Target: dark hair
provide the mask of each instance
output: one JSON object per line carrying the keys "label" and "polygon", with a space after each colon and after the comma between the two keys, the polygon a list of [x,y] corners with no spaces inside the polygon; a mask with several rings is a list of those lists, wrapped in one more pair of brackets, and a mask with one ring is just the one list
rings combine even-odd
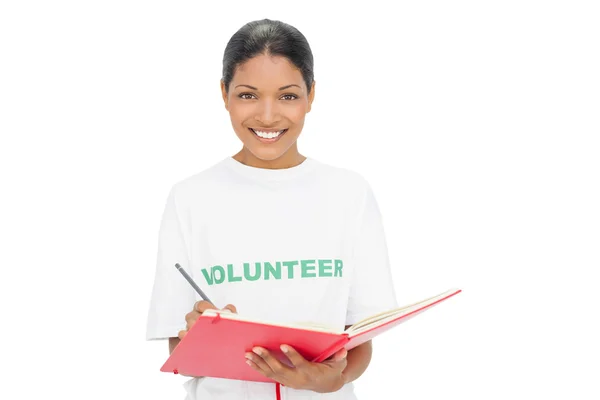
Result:
{"label": "dark hair", "polygon": [[275,20],[264,19],[247,23],[232,36],[225,49],[223,60],[223,80],[227,93],[236,68],[250,59],[261,54],[286,57],[290,62],[300,70],[306,84],[309,94],[314,79],[313,64],[313,56],[309,45],[303,34],[291,25]]}

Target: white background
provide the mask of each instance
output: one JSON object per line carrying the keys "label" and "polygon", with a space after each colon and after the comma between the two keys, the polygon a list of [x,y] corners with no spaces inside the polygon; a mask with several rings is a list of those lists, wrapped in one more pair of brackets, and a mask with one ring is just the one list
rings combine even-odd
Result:
{"label": "white background", "polygon": [[183,378],[158,371],[168,354],[166,342],[145,342],[145,324],[155,264],[159,222],[171,185],[216,163],[241,148],[218,92],[223,50],[231,35],[248,21],[269,17],[293,24],[307,36],[315,57],[316,99],[298,144],[302,153],[325,162],[359,171],[371,182],[383,212],[399,303],[409,303],[456,286],[464,293],[375,340],[372,364],[356,385],[361,399],[507,399],[555,398],[598,399],[599,321],[597,271],[600,267],[599,118],[600,105],[599,14],[589,1],[453,1],[337,3],[320,2],[119,1],[3,1],[0,6],[0,66],[1,280],[2,344],[0,397],[4,399],[184,399]]}

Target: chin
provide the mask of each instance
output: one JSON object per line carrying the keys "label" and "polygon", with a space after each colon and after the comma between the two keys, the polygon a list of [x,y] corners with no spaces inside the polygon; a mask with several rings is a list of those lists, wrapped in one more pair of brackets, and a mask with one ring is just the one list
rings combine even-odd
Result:
{"label": "chin", "polygon": [[264,161],[271,161],[275,160],[279,158],[285,154],[285,150],[281,149],[273,148],[262,148],[250,147],[249,149],[252,154],[257,158]]}

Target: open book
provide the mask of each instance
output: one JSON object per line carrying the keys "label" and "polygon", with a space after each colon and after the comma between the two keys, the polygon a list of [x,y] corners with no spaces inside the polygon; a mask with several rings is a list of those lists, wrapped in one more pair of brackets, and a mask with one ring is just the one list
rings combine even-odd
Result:
{"label": "open book", "polygon": [[314,362],[322,362],[342,348],[349,350],[400,324],[462,291],[458,289],[452,289],[433,297],[399,308],[377,314],[355,323],[346,330],[342,330],[309,323],[285,324],[250,319],[238,314],[216,310],[207,310],[198,319],[161,368],[162,372],[180,373],[191,376],[206,376],[250,381],[273,382],[248,366],[244,355],[256,345],[267,349],[280,360],[287,363],[287,359],[278,347],[282,344],[289,344],[307,359]]}

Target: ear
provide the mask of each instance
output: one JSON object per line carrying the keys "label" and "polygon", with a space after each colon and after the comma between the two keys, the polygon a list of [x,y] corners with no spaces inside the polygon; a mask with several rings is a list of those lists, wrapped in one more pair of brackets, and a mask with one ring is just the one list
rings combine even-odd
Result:
{"label": "ear", "polygon": [[312,82],[311,90],[308,101],[308,108],[307,113],[310,112],[313,100],[314,100],[315,92],[315,81]]}
{"label": "ear", "polygon": [[228,96],[224,82],[221,79],[220,84],[222,95],[226,110],[228,110]]}

